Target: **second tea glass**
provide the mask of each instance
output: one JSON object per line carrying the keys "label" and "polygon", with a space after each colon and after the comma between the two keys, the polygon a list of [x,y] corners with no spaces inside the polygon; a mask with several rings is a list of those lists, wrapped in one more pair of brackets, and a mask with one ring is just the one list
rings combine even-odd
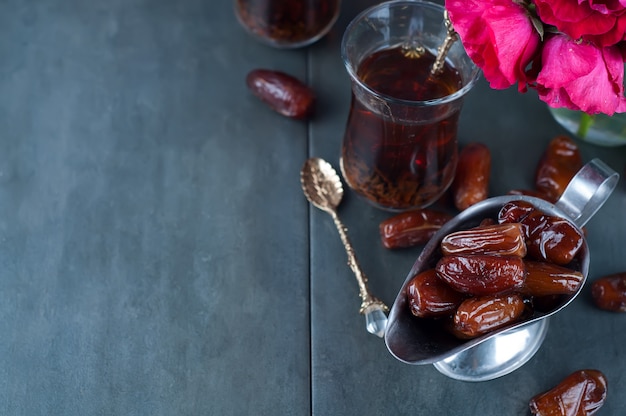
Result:
{"label": "second tea glass", "polygon": [[465,94],[471,90],[479,77],[480,71],[466,54],[460,42],[455,42],[447,54],[443,71],[437,75],[430,73],[438,50],[447,35],[443,6],[425,1],[401,1],[393,0],[367,9],[351,22],[344,33],[341,49],[342,59],[351,78],[352,99],[341,151],[341,172],[348,186],[376,207],[392,211],[402,211],[426,207],[439,199],[451,184],[454,177],[458,156],[457,134],[459,117]]}
{"label": "second tea glass", "polygon": [[280,48],[296,48],[310,45],[325,35],[333,26],[340,12],[341,0],[235,0],[235,12],[239,21],[245,29],[255,37],[268,45]]}

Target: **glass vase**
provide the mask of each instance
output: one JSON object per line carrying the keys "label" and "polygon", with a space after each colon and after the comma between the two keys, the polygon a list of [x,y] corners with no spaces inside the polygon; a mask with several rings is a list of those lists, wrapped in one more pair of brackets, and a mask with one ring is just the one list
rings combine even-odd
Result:
{"label": "glass vase", "polygon": [[604,114],[590,115],[580,111],[576,111],[563,108],[554,108],[548,107],[555,120],[568,131],[583,141],[597,145],[610,147],[626,145],[626,113],[617,113],[612,116],[608,116]]}

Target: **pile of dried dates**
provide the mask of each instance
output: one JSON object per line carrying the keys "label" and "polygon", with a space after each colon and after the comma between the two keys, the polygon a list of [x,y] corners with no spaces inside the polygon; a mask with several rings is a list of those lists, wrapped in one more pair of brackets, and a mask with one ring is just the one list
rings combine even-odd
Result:
{"label": "pile of dried dates", "polygon": [[503,206],[495,219],[487,218],[477,227],[451,233],[444,237],[440,244],[440,257],[433,268],[423,271],[412,278],[406,288],[406,294],[411,313],[420,318],[443,318],[443,325],[460,338],[473,338],[518,321],[538,310],[550,309],[565,296],[573,294],[578,290],[583,279],[582,273],[576,270],[576,256],[583,244],[584,238],[579,229],[562,218],[547,214],[525,201],[512,201]]}
{"label": "pile of dried dates", "polygon": [[[410,311],[418,318],[438,321],[453,334],[462,339],[474,338],[527,318],[535,311],[552,310],[561,300],[579,290],[584,277],[579,270],[577,255],[584,241],[583,232],[565,219],[547,214],[526,201],[513,201],[502,206],[495,218],[486,218],[476,227],[450,233],[441,240],[435,266],[414,276],[405,288]],[[532,398],[529,402],[530,411],[534,416],[579,415],[593,415],[604,405],[607,394],[607,379],[599,370],[588,369],[573,372],[553,388]],[[567,137],[559,136],[552,140],[538,164],[535,174],[535,189],[509,191],[513,195],[530,195],[555,203],[583,164],[575,142]],[[383,245],[390,249],[426,244],[430,239],[453,215],[448,210],[422,209],[396,215],[380,223],[380,232]],[[459,167],[449,197],[458,212],[488,197],[490,154],[484,145],[472,143],[460,152]],[[597,307],[609,311],[626,312],[626,271],[599,278],[591,285],[592,299]]]}

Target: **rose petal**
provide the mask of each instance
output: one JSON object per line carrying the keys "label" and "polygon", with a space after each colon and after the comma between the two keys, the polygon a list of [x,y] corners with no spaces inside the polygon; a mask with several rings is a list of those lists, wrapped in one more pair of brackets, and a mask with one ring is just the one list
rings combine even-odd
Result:
{"label": "rose petal", "polygon": [[539,38],[524,7],[510,0],[447,0],[446,5],[450,18],[470,58],[481,68],[486,79],[494,89],[505,89],[518,82],[520,90],[525,90],[526,84],[530,81],[525,71],[538,50]]}
{"label": "rose petal", "polygon": [[560,31],[575,39],[582,39],[596,43],[600,47],[613,45],[622,40],[626,40],[626,8],[615,0],[604,2],[595,2],[591,0],[535,0],[538,15],[544,23],[555,26]]}
{"label": "rose petal", "polygon": [[602,113],[610,115],[626,107],[626,100],[624,96],[623,76],[624,65],[620,51],[615,47],[599,48],[587,42],[578,43],[563,35],[555,35],[546,39],[542,54],[543,66],[537,78],[537,89],[541,99],[553,107],[564,107],[576,110],[581,110],[591,114]]}

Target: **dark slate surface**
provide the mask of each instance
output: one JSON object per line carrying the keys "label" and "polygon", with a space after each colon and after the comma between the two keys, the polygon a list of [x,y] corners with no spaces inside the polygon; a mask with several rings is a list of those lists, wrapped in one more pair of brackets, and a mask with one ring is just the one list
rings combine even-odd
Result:
{"label": "dark slate surface", "polygon": [[[350,98],[350,86],[339,56],[340,35],[351,18],[374,1],[345,0],[337,23],[329,35],[308,49],[276,50],[257,43],[238,26],[229,1],[114,0],[106,2],[8,0],[0,3],[0,312],[0,414],[13,415],[292,415],[378,415],[382,414],[475,415],[526,415],[528,399],[576,369],[591,367],[604,371],[609,380],[609,400],[599,414],[626,414],[626,403],[619,392],[626,366],[622,352],[625,316],[595,310],[586,292],[553,320],[543,347],[526,366],[502,378],[480,384],[450,380],[430,366],[411,367],[392,358],[381,340],[365,332],[356,283],[346,264],[346,257],[329,215],[309,207],[300,190],[299,169],[308,156],[322,156],[338,168],[338,155]],[[531,185],[534,167],[548,140],[563,132],[535,96],[489,89],[484,80],[469,95],[462,116],[460,142],[484,141],[493,153],[492,195]],[[340,212],[373,291],[390,305],[420,249],[389,252],[379,244],[377,225],[390,214],[375,210],[347,191]],[[319,95],[317,116],[308,124],[274,114],[248,93],[244,84],[246,72],[257,67],[280,69],[308,81]],[[623,246],[626,233],[626,192],[623,179],[612,197],[587,227],[592,255],[590,281],[604,274],[626,270]],[[610,149],[579,143],[585,161],[598,156],[623,174],[626,160],[626,148]]]}
{"label": "dark slate surface", "polygon": [[175,415],[308,414],[310,407],[308,207],[299,188],[298,171],[306,153],[307,125],[279,117],[250,98],[243,81],[250,67],[280,65],[297,76],[306,76],[306,52],[285,53],[257,45],[237,25],[230,2],[135,0],[96,2],[51,0],[1,2],[0,7],[0,290],[0,415]]}

